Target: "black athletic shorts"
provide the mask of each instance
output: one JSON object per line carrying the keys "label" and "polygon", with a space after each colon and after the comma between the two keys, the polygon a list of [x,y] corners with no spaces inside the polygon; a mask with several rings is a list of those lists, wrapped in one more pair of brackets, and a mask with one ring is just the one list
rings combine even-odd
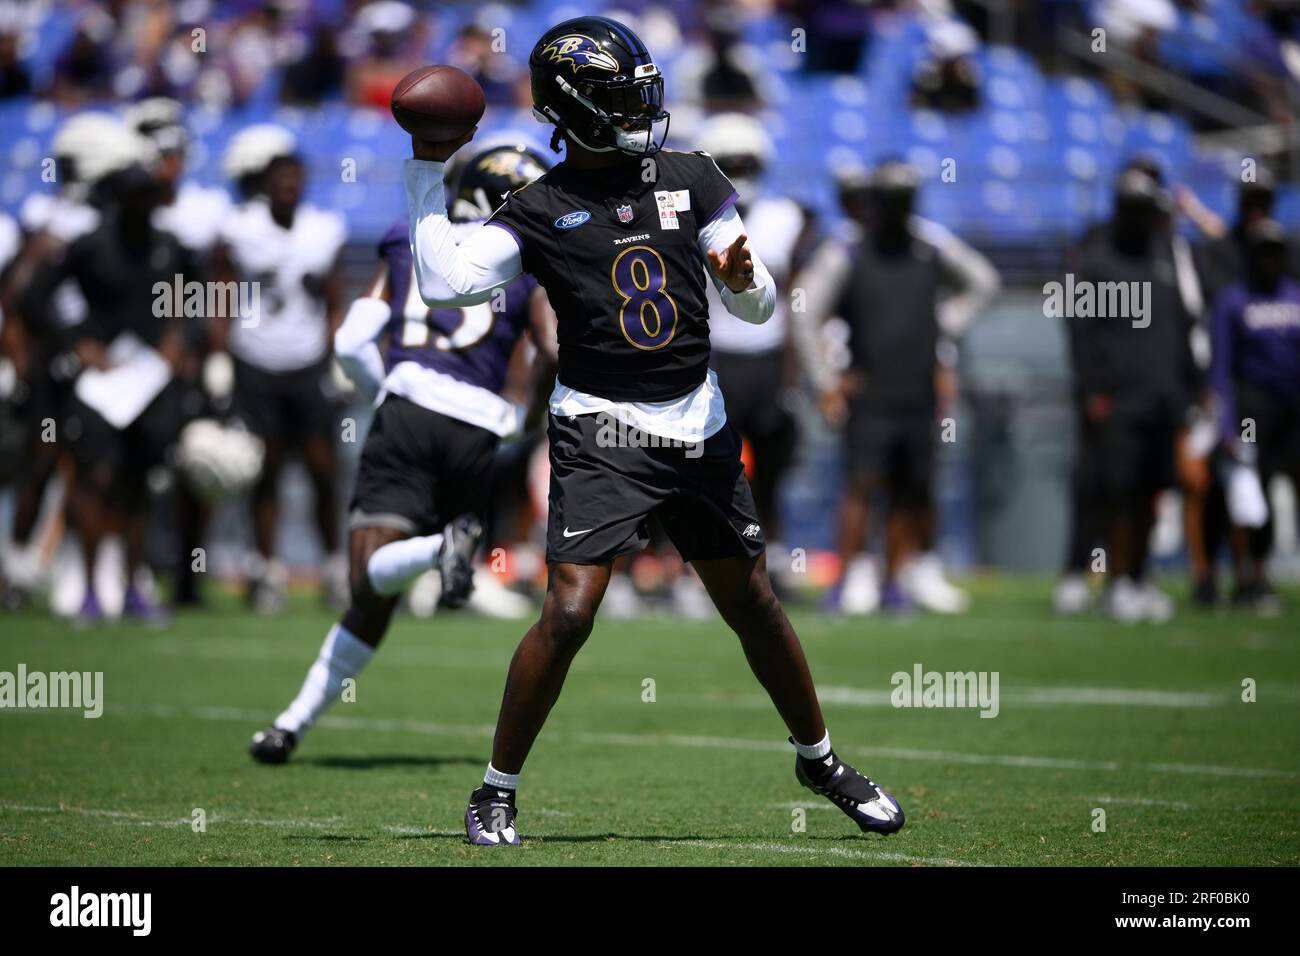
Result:
{"label": "black athletic shorts", "polygon": [[728,421],[750,442],[757,457],[768,456],[773,459],[771,472],[778,475],[791,463],[797,440],[796,422],[790,411],[782,404],[780,384],[783,378],[785,358],[782,350],[753,353],[727,353],[714,350],[710,361],[716,373],[719,386],[725,396]]}
{"label": "black athletic shorts", "polygon": [[856,403],[851,405],[845,432],[845,462],[850,479],[873,481],[892,493],[923,495],[929,491],[933,469],[936,424],[933,410],[913,410],[898,412],[879,410]]}
{"label": "black athletic shorts", "polygon": [[338,404],[330,389],[330,366],[326,361],[301,369],[282,372],[270,372],[235,358],[235,408],[250,430],[268,442],[278,442],[290,447],[300,446],[309,439],[320,437],[333,438],[338,408]]}
{"label": "black athletic shorts", "polygon": [[388,395],[376,411],[362,451],[355,490],[350,507],[349,528],[390,527],[412,535],[433,534],[462,513],[482,514],[490,484],[490,473],[499,438],[493,432],[435,412],[395,395]]}
{"label": "black athletic shorts", "polygon": [[[588,414],[571,417],[550,415],[548,430],[551,470],[546,558],[551,562],[600,565],[644,548],[650,539],[647,519],[654,514],[685,561],[761,555],[764,550],[763,534],[741,460],[741,440],[730,424],[696,446],[633,447],[661,440],[629,428],[619,431],[606,414]],[[628,440],[609,439],[618,434]]]}
{"label": "black athletic shorts", "polygon": [[1300,402],[1265,390],[1249,383],[1237,382],[1236,391],[1238,419],[1252,419],[1255,424],[1255,439],[1257,451],[1257,466],[1260,474],[1266,479],[1278,473],[1295,474],[1300,471]]}
{"label": "black athletic shorts", "polygon": [[1176,473],[1176,448],[1180,425],[1176,420],[1162,415],[1136,418],[1125,414],[1113,414],[1102,420],[1085,424],[1083,453],[1092,463],[1099,493],[1107,501],[1113,502],[1134,496],[1151,495],[1174,486]]}

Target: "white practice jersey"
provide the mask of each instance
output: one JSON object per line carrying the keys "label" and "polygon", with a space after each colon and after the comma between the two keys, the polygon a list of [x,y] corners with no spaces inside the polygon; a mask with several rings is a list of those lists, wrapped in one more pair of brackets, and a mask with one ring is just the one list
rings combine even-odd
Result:
{"label": "white practice jersey", "polygon": [[[0,275],[16,255],[20,247],[21,237],[19,226],[13,218],[4,213],[0,213]],[[3,328],[4,318],[3,311],[0,309],[0,328]]]}
{"label": "white practice jersey", "polygon": [[[45,233],[53,237],[65,246],[98,228],[101,217],[96,208],[78,199],[73,199],[63,194],[37,193],[28,197],[20,207],[19,218],[23,230],[30,234]],[[68,278],[58,286],[53,295],[53,316],[61,327],[75,326],[86,318],[88,306],[77,282]]]}
{"label": "white practice jersey", "polygon": [[[779,283],[789,279],[794,252],[805,223],[805,213],[795,201],[778,197],[764,197],[757,200],[744,209],[744,220],[751,251],[759,256]],[[788,324],[788,301],[784,295],[778,295],[774,313],[770,320],[760,325],[744,321],[731,314],[724,306],[713,284],[707,285],[710,345],[714,351],[734,353],[761,353],[781,348],[785,343]]]}
{"label": "white practice jersey", "polygon": [[20,224],[26,233],[47,232],[61,242],[67,244],[97,228],[100,218],[98,210],[84,202],[70,199],[62,194],[48,193],[34,193],[24,201],[19,212]]}
{"label": "white practice jersey", "polygon": [[342,216],[304,203],[296,209],[291,229],[284,229],[272,219],[268,203],[259,197],[241,204],[226,218],[221,233],[241,282],[257,282],[256,297],[245,293],[246,313],[230,324],[230,351],[238,358],[265,371],[280,372],[305,368],[321,360],[328,351],[327,307],[320,291],[347,236]]}
{"label": "white practice jersey", "polygon": [[152,219],[155,227],[174,236],[183,246],[194,252],[205,253],[211,250],[218,240],[224,221],[232,213],[233,204],[226,190],[215,187],[206,187],[190,181],[181,185],[173,202],[156,210]]}

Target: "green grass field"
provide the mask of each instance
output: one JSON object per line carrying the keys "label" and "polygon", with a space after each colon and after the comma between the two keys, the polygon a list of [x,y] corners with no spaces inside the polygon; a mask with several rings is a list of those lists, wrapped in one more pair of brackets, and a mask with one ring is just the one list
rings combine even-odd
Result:
{"label": "green grass field", "polygon": [[[975,610],[962,619],[835,620],[807,611],[791,613],[811,659],[837,750],[896,794],[910,817],[905,831],[888,839],[862,837],[846,818],[796,786],[786,733],[723,626],[654,618],[635,623],[599,621],[526,768],[520,799],[521,849],[474,849],[462,839],[463,805],[484,767],[507,662],[522,630],[518,625],[465,617],[400,620],[357,686],[357,701],[339,704],[283,767],[256,766],[244,753],[245,741],[292,697],[331,620],[305,603],[280,619],[257,618],[226,602],[218,610],[181,617],[166,633],[116,626],[80,633],[36,613],[0,618],[0,669],[103,671],[106,705],[97,721],[66,711],[0,710],[0,865],[506,864],[730,865],[1294,865],[1300,862],[1300,613],[1294,609],[1277,620],[1184,612],[1170,626],[1125,628],[1096,619],[1057,620],[1047,610],[1048,582],[999,578],[977,583]],[[895,709],[889,705],[890,675],[918,664],[935,671],[998,671],[1001,713],[989,720],[968,709]],[[1257,682],[1258,702],[1240,701],[1245,678]],[[196,807],[206,814],[206,833],[190,826]],[[654,679],[656,701],[643,702],[644,679]],[[1096,809],[1105,810],[1105,832],[1093,832]]]}

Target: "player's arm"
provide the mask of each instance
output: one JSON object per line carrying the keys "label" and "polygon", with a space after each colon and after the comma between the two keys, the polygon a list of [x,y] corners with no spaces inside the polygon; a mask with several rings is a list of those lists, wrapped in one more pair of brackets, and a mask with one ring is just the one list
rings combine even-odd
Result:
{"label": "player's arm", "polygon": [[821,396],[825,396],[837,389],[838,377],[823,355],[821,330],[826,320],[838,312],[850,276],[851,260],[847,249],[841,241],[828,238],[817,248],[800,274],[800,285],[797,292],[802,298],[802,308],[792,308],[790,312],[791,336],[803,373]]}
{"label": "player's arm", "polygon": [[430,144],[413,138],[414,158],[404,161],[404,176],[408,208],[409,234],[418,288],[422,300],[431,307],[461,307],[486,302],[494,289],[511,281],[523,272],[520,248],[514,236],[504,228],[484,226],[457,237],[447,214],[444,186],[444,162],[459,145],[468,141],[468,136],[448,144]]}
{"label": "player's arm", "polygon": [[743,221],[734,206],[730,207],[700,229],[698,235],[699,246],[709,264],[711,277],[727,310],[736,317],[753,324],[762,324],[770,318],[775,308],[776,298],[775,282],[758,256],[749,247]]}
{"label": "player's arm", "polygon": [[353,301],[344,319],[333,335],[335,357],[360,394],[369,402],[375,397],[385,376],[383,359],[376,341],[388,323],[390,316],[389,268],[386,263],[379,266],[364,294]]}
{"label": "player's arm", "polygon": [[1000,277],[990,261],[944,226],[914,216],[912,227],[915,234],[935,248],[944,281],[951,291],[940,304],[938,310],[938,322],[943,333],[953,338],[960,337],[979,313],[987,306],[1000,288]]}
{"label": "player's arm", "polygon": [[538,286],[531,292],[528,303],[528,320],[530,336],[539,353],[551,364],[558,362],[558,320],[544,289]]}

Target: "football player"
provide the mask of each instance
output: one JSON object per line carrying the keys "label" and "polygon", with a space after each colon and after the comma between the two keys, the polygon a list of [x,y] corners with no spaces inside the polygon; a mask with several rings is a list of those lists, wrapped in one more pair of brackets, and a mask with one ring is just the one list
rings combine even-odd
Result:
{"label": "football player", "polygon": [[885,522],[885,575],[878,603],[887,610],[903,610],[913,602],[939,613],[964,612],[969,596],[946,581],[933,546],[934,510],[932,488],[942,352],[955,353],[957,340],[996,292],[1000,280],[990,262],[941,225],[914,214],[919,175],[908,163],[890,159],[873,170],[844,170],[838,177],[839,200],[850,221],[846,237],[827,240],[806,268],[807,309],[797,317],[797,335],[815,338],[800,351],[809,358],[817,356],[815,332],[824,318],[836,313],[848,323],[849,366],[840,377],[816,367],[809,376],[821,386],[823,411],[830,422],[844,425],[847,486],[841,507],[839,537],[842,578],[826,596],[830,610],[875,610],[853,594],[858,554],[864,542],[871,500],[881,491],[888,497],[888,516]]}
{"label": "football player", "polygon": [[213,353],[233,357],[233,373],[216,374],[217,363],[208,359],[205,377],[233,380],[235,408],[265,444],[264,469],[251,497],[256,551],[249,570],[249,602],[262,613],[282,608],[287,572],[274,558],[279,479],[288,453],[300,449],[314,490],[316,523],[326,557],[324,562],[326,595],[335,603],[346,603],[346,563],[340,552],[336,500],[335,418],[338,405],[330,365],[330,339],[341,318],[341,287],[337,260],[347,235],[343,216],[302,201],[304,174],[293,135],[273,124],[255,124],[233,137],[224,156],[224,172],[237,183],[245,199],[225,221],[213,259],[218,282],[244,281],[257,290],[256,303],[237,319],[214,317]]}
{"label": "football player", "polygon": [[[73,280],[87,306],[83,319],[59,330],[58,336],[81,364],[61,428],[76,462],[76,478],[70,500],[70,515],[81,540],[87,582],[77,621],[85,625],[98,623],[104,616],[94,584],[100,542],[113,529],[123,532],[128,573],[142,566],[145,527],[150,515],[150,472],[164,466],[180,427],[181,372],[189,365],[187,324],[181,307],[156,295],[157,284],[170,285],[176,275],[198,275],[197,264],[176,239],[151,224],[162,195],[151,167],[155,158],[149,143],[121,123],[119,130],[99,133],[95,148],[121,162],[102,180],[103,216],[99,226],[71,243],[62,259],[35,274],[25,299],[48,302],[65,282]],[[124,590],[123,611],[150,624],[164,622],[168,616],[132,580]]]}
{"label": "football player", "polygon": [[75,281],[68,280],[49,297],[27,296],[34,275],[58,261],[67,245],[98,227],[100,214],[91,197],[97,182],[115,168],[121,158],[112,146],[118,142],[121,125],[111,114],[86,112],[71,116],[57,131],[52,144],[59,189],[54,193],[34,193],[24,201],[18,217],[24,238],[0,293],[7,319],[3,331],[3,351],[13,362],[18,382],[19,412],[26,422],[26,449],[19,462],[10,544],[4,556],[5,605],[14,608],[25,605],[42,572],[40,550],[32,543],[47,486],[57,470],[64,445],[46,425],[61,419],[78,365],[65,349],[61,330],[85,319],[86,304]]}
{"label": "football player", "polygon": [[[392,227],[379,245],[381,265],[367,296],[355,300],[335,337],[335,354],[363,396],[382,396],[362,452],[349,521],[351,606],[329,633],[296,698],[269,727],[255,735],[248,750],[263,763],[283,763],[324,710],[339,697],[344,679],[354,678],[368,662],[383,637],[403,588],[434,566],[441,571],[443,605],[463,606],[473,585],[471,559],[481,533],[478,516],[483,511],[493,457],[500,439],[520,425],[517,407],[500,395],[514,349],[526,329],[542,353],[554,353],[554,318],[545,295],[532,279],[522,276],[497,290],[493,300],[466,306],[429,309],[416,288],[406,221]],[[528,147],[512,143],[481,150],[448,173],[455,222],[485,219],[511,189],[528,183],[546,170],[546,159]]]}
{"label": "football player", "polygon": [[[743,321],[730,313],[711,284],[705,289],[708,297],[711,365],[725,394],[728,420],[753,447],[753,489],[757,508],[773,552],[784,551],[776,544],[778,532],[776,494],[779,479],[792,462],[797,438],[795,419],[784,403],[780,384],[787,380],[788,301],[779,295],[772,318],[761,326]],[[771,141],[759,120],[740,113],[724,113],[706,119],[701,144],[740,194],[736,206],[753,234],[754,248],[780,288],[790,279],[809,238],[810,220],[801,205],[790,198],[761,194],[759,184],[774,151]]]}
{"label": "football player", "polygon": [[[154,216],[154,225],[178,239],[207,268],[210,264],[223,220],[231,213],[230,195],[224,188],[203,186],[184,176],[189,143],[182,104],[171,98],[155,97],[136,103],[126,112],[126,123],[153,143],[160,157],[154,172],[164,192],[164,201]],[[210,507],[186,480],[176,484],[178,525],[176,539],[176,580],[173,598],[177,604],[194,605],[201,603],[199,583],[203,575],[195,571],[190,556],[201,546],[210,515]],[[208,410],[219,413],[229,410],[229,381],[222,378],[222,370],[230,368],[222,355],[204,366],[216,374],[204,377],[218,398],[209,403],[198,388],[188,391],[185,402],[187,419]]]}
{"label": "football player", "polygon": [[472,792],[466,814],[467,835],[475,845],[518,844],[516,794],[524,762],[561,689],[572,660],[590,633],[615,559],[645,547],[647,518],[653,513],[703,582],[791,733],[799,782],[832,801],[867,832],[892,833],[904,824],[903,814],[894,798],[834,754],[801,645],[771,588],[764,560],[763,533],[741,462],[739,437],[730,424],[709,358],[706,270],[728,311],[758,325],[771,317],[777,295],[771,275],[748,246],[732,186],[707,154],[661,149],[669,117],[663,105],[663,78],[642,41],[618,21],[591,15],[563,22],[545,32],[529,56],[534,112],[554,127],[552,147],[565,143],[565,158],[543,177],[512,193],[486,224],[457,242],[444,205],[443,164],[474,132],[442,144],[415,139],[405,175],[419,293],[430,305],[465,307],[489,300],[494,290],[528,272],[541,284],[558,316],[558,377],[549,405],[551,479],[547,551],[549,579],[541,617],[522,639],[510,666],[484,785]]}

